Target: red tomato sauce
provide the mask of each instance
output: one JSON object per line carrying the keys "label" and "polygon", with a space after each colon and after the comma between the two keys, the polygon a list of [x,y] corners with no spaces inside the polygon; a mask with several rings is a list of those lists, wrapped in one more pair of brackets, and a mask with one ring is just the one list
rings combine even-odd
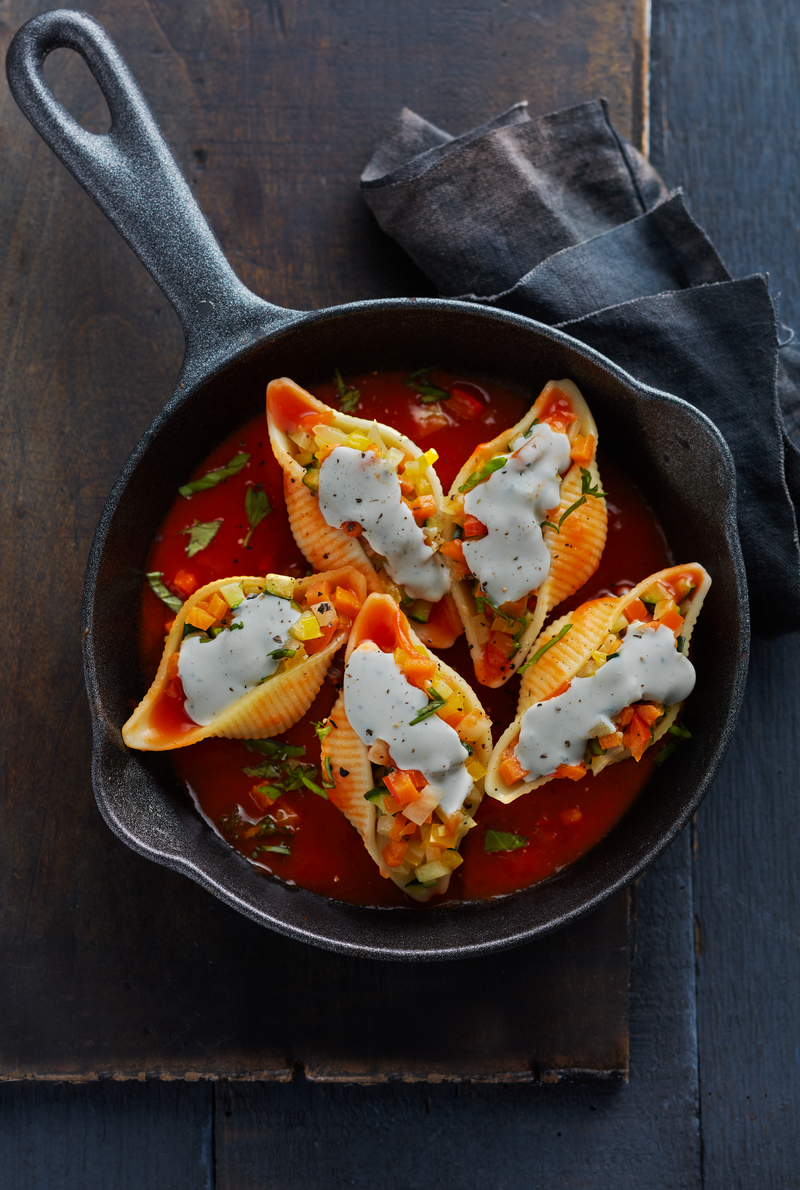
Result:
{"label": "red tomato sauce", "polygon": [[[170,754],[176,773],[207,820],[233,847],[282,880],[346,902],[377,906],[409,905],[409,901],[391,880],[381,878],[355,830],[334,806],[307,788],[286,793],[272,803],[256,791],[260,779],[243,771],[266,759],[239,740],[208,739]],[[147,570],[161,572],[165,584],[182,599],[204,584],[223,577],[280,573],[301,576],[309,569],[292,536],[285,511],[281,470],[271,454],[265,417],[258,416],[213,450],[191,480],[226,465],[241,451],[251,456],[242,469],[213,488],[175,499],[152,545]],[[649,751],[639,764],[629,760],[581,781],[555,780],[507,806],[485,797],[476,815],[477,825],[461,843],[464,863],[453,873],[448,893],[430,904],[508,894],[548,877],[590,850],[623,815],[651,774],[655,756]],[[497,385],[475,384],[451,373],[433,369],[429,382],[454,392],[450,402],[422,404],[402,371],[347,377],[347,383],[362,393],[353,415],[389,423],[426,449],[434,447],[440,455],[435,468],[446,493],[467,456],[480,444],[520,421],[530,403]],[[651,508],[615,463],[599,452],[598,463],[609,511],[608,540],[598,571],[580,591],[553,611],[554,618],[602,593],[618,593],[671,563],[666,540]],[[515,716],[519,681],[516,677],[499,691],[476,686],[464,636],[441,655],[472,684],[494,722],[495,740]],[[307,716],[280,739],[306,748],[302,762],[316,766],[315,783],[319,784],[319,745],[312,724],[325,718],[335,701],[342,674],[341,660],[336,662]],[[142,595],[139,649],[147,678],[156,672],[172,611],[146,586]],[[273,510],[249,534],[245,495],[253,485],[264,491]],[[485,852],[486,829],[524,836],[527,844],[513,851]],[[209,545],[188,558],[188,528],[216,521],[221,523]],[[311,390],[322,400],[338,406],[334,381]],[[271,833],[258,832],[267,816]]]}

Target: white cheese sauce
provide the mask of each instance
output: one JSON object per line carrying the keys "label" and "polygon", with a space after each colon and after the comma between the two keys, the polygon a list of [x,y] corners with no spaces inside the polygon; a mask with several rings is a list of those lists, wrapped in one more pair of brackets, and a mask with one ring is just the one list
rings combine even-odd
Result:
{"label": "white cheese sauce", "polygon": [[301,613],[292,607],[289,600],[262,594],[247,598],[236,610],[232,625],[241,624],[240,628],[225,629],[212,640],[203,635],[187,637],[181,645],[178,664],[179,674],[186,696],[185,711],[195,723],[205,726],[249,690],[274,673],[282,660],[268,656],[272,651],[287,647],[295,648],[299,645],[289,634],[289,629],[300,619]]}
{"label": "white cheese sauce", "polygon": [[638,700],[651,700],[669,707],[684,700],[694,688],[695,672],[691,662],[676,650],[674,633],[663,624],[656,628],[636,622],[629,626],[625,637],[613,660],[606,661],[592,677],[573,679],[569,689],[559,696],[529,707],[522,716],[520,737],[515,753],[530,780],[552,774],[560,764],[577,765],[583,761],[588,739],[617,731],[612,718]]}
{"label": "white cheese sauce", "polygon": [[441,793],[439,805],[449,815],[460,808],[473,787],[473,781],[465,767],[469,754],[460,741],[457,732],[434,713],[413,726],[409,723],[429,701],[424,691],[408,682],[391,653],[385,653],[372,642],[365,642],[354,650],[347,664],[344,679],[345,710],[348,720],[361,741],[368,747],[380,739],[388,744],[392,760],[399,768],[420,770],[433,788]]}
{"label": "white cheese sauce", "polygon": [[487,537],[463,540],[464,558],[491,601],[498,606],[536,591],[550,572],[551,557],[543,538],[540,523],[546,519],[548,512],[558,506],[560,498],[560,474],[570,465],[570,445],[568,437],[544,423],[535,427],[530,438],[519,437],[510,443],[511,455],[504,466],[467,494],[464,501],[465,511],[476,517],[487,526]]}
{"label": "white cheese sauce", "polygon": [[347,521],[357,521],[362,527],[364,536],[372,549],[386,559],[386,569],[393,580],[404,587],[411,597],[438,602],[449,589],[449,575],[442,558],[431,549],[407,505],[402,501],[400,485],[396,471],[373,451],[360,451],[347,447],[336,447],[321,465],[319,477],[319,506],[326,523],[338,528]]}

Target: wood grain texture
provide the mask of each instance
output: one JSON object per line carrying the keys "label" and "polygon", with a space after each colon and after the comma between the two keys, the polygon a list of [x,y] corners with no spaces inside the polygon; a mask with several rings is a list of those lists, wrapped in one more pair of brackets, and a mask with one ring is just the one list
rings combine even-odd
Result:
{"label": "wood grain texture", "polygon": [[[94,805],[89,780],[90,743],[76,628],[84,562],[101,506],[126,455],[168,395],[180,363],[181,339],[176,317],[133,255],[31,129],[4,88],[0,93],[0,173],[4,218],[0,231],[0,348],[3,364],[0,426],[1,573],[25,612],[7,631],[2,692],[4,830],[0,844],[0,932],[4,969],[0,1064],[4,1078],[194,1077],[198,1074],[286,1079],[299,1060],[314,1078],[413,1076],[537,1077],[580,1069],[624,1074],[626,1066],[627,905],[623,897],[577,930],[502,960],[518,1012],[528,985],[533,1007],[522,1039],[501,1016],[500,984],[482,994],[477,965],[465,974],[475,1006],[473,1064],[465,1063],[463,1047],[438,1048],[423,1034],[417,1052],[365,1046],[360,1019],[386,985],[396,1017],[416,993],[444,994],[459,972],[348,963],[264,933],[181,878],[133,855],[107,831]],[[634,3],[547,0],[535,10],[516,0],[467,0],[385,6],[299,0],[294,4],[98,0],[87,5],[118,42],[222,242],[245,283],[280,303],[302,308],[362,297],[426,291],[425,281],[372,223],[357,191],[358,173],[403,101],[457,133],[526,96],[538,112],[606,91],[617,122],[628,131],[634,89],[631,44]],[[46,72],[59,97],[92,129],[103,130],[108,115],[89,74],[74,54],[58,52]],[[3,45],[20,24],[49,4],[10,0],[0,11]],[[266,986],[289,1006],[285,1016],[259,1010]]]}
{"label": "wood grain texture", "polygon": [[[698,1015],[705,1190],[796,1186],[800,1132],[796,1107],[800,1094],[797,993],[800,977],[800,900],[797,889],[795,828],[799,792],[797,744],[800,733],[799,641],[796,636],[771,643],[755,641],[745,705],[730,755],[697,820],[695,839],[695,911],[697,931]],[[707,230],[734,274],[768,270],[773,294],[781,293],[780,314],[788,325],[800,325],[800,245],[798,241],[797,130],[800,113],[797,86],[800,16],[796,4],[658,0],[654,13],[658,122],[660,138],[654,159],[670,185],[684,185],[693,214]]]}

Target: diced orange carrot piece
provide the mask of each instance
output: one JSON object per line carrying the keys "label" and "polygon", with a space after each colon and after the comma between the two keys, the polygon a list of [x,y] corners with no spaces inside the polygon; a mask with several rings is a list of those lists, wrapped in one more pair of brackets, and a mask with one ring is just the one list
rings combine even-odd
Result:
{"label": "diced orange carrot piece", "polygon": [[414,517],[417,522],[423,521],[434,516],[436,509],[436,501],[433,495],[419,496],[408,504]]}
{"label": "diced orange carrot piece", "polygon": [[337,586],[331,601],[335,610],[341,615],[354,619],[361,607],[361,603],[357,596],[352,592],[340,586]]}
{"label": "diced orange carrot piece", "polygon": [[488,531],[486,525],[473,515],[467,514],[464,521],[463,531],[464,537],[468,539],[485,535]]}
{"label": "diced orange carrot piece", "polygon": [[436,672],[436,663],[433,658],[424,655],[416,650],[412,652],[403,648],[395,648],[394,653],[394,659],[399,666],[410,683],[423,689],[425,683],[432,680]]}
{"label": "diced orange carrot piece", "polygon": [[621,732],[617,731],[598,738],[598,743],[603,750],[608,750],[614,747],[621,745],[623,741],[623,736]]}
{"label": "diced orange carrot piece", "polygon": [[406,770],[395,770],[385,775],[384,782],[397,803],[402,806],[419,799],[419,791]]}
{"label": "diced orange carrot piece", "polygon": [[527,770],[525,770],[518,759],[513,753],[512,748],[507,748],[503,754],[499,768],[500,775],[505,784],[509,786],[514,784],[518,781],[523,780],[527,775]]}
{"label": "diced orange carrot piece", "polygon": [[387,794],[384,798],[383,803],[385,813],[392,815],[397,814],[401,808],[391,795]]}
{"label": "diced orange carrot piece", "polygon": [[658,623],[670,628],[673,632],[677,632],[683,625],[684,619],[677,611],[672,610],[665,613],[660,619]]}
{"label": "diced orange carrot piece", "polygon": [[635,599],[629,605],[624,608],[623,613],[630,624],[636,620],[645,621],[649,615],[648,610],[640,599]]}
{"label": "diced orange carrot piece", "polygon": [[197,605],[188,612],[186,616],[186,622],[192,626],[204,630],[208,629],[215,621],[216,617]]}
{"label": "diced orange carrot piece", "polygon": [[626,726],[630,723],[634,713],[633,708],[629,706],[622,711],[616,718],[616,720],[620,726]]}
{"label": "diced orange carrot piece", "polygon": [[440,552],[444,555],[460,563],[465,564],[462,541],[459,539],[452,539],[454,540],[444,542],[440,548]]}
{"label": "diced orange carrot piece", "polygon": [[573,444],[571,450],[571,457],[574,462],[581,463],[587,463],[591,461],[594,455],[595,447],[595,439],[593,435],[589,434],[587,435],[578,435]]}
{"label": "diced orange carrot piece", "polygon": [[661,708],[652,704],[636,704],[635,714],[649,726],[652,726],[661,716],[663,712]]}
{"label": "diced orange carrot piece", "polygon": [[361,536],[363,531],[362,527],[359,522],[351,521],[343,523],[340,527],[347,537],[354,538]]}
{"label": "diced orange carrot piece", "polygon": [[182,569],[177,572],[170,585],[187,599],[197,589],[198,583],[196,576],[190,572]]}
{"label": "diced orange carrot piece", "polygon": [[387,867],[399,867],[402,863],[408,848],[408,843],[404,840],[390,840],[382,851],[382,857]]}
{"label": "diced orange carrot piece", "polygon": [[566,778],[575,781],[579,780],[586,775],[586,765],[582,764],[574,765],[563,764],[559,765],[554,774],[560,778]]}
{"label": "diced orange carrot piece", "polygon": [[634,712],[627,730],[623,737],[623,742],[629,749],[634,759],[638,762],[649,744],[652,734],[652,729]]}
{"label": "diced orange carrot piece", "polygon": [[214,615],[215,619],[220,619],[230,610],[229,605],[222,596],[215,592],[208,600],[208,607],[209,613]]}

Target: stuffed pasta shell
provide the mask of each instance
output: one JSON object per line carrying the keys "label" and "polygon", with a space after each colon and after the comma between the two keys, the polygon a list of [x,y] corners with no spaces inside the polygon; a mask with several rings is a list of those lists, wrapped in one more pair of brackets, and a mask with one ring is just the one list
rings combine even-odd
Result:
{"label": "stuffed pasta shell", "polygon": [[283,472],[287,512],[294,537],[304,555],[315,569],[349,565],[364,575],[370,592],[391,594],[415,622],[424,641],[438,648],[450,646],[462,630],[450,594],[450,572],[439,551],[443,522],[441,486],[432,465],[439,456],[432,450],[423,453],[413,442],[390,427],[335,411],[287,378],[272,381],[267,387],[267,420],[272,449]]}
{"label": "stuffed pasta shell", "polygon": [[502,687],[521,664],[551,609],[580,588],[597,569],[606,542],[607,514],[596,463],[597,428],[584,399],[572,381],[549,382],[527,415],[512,428],[477,448],[457,476],[444,506],[449,522],[442,551],[450,560],[455,601],[467,634],[477,680],[488,687]]}
{"label": "stuffed pasta shell", "polygon": [[609,764],[632,757],[636,761],[673,726],[681,706],[695,685],[695,671],[686,654],[693,628],[712,580],[702,566],[694,563],[662,570],[639,584],[624,597],[595,599],[551,624],[536,641],[530,663],[523,676],[516,719],[499,740],[493,752],[486,779],[486,793],[505,804],[559,776],[580,780],[590,771],[595,775]]}
{"label": "stuffed pasta shell", "polygon": [[322,748],[323,769],[332,785],[328,795],[361,835],[364,845],[382,873],[419,901],[446,891],[452,870],[463,862],[457,850],[462,838],[475,823],[472,816],[483,797],[483,779],[491,750],[491,724],[472,690],[456,672],[433,656],[422,646],[402,612],[388,595],[371,594],[355,622],[347,649],[343,689],[330,715]]}
{"label": "stuffed pasta shell", "polygon": [[147,694],[122,729],[123,740],[131,748],[159,751],[186,746],[210,736],[237,738],[267,738],[290,728],[308,710],[320,687],[337,650],[345,643],[351,626],[366,597],[366,582],[361,574],[349,567],[302,579],[270,574],[265,577],[237,577],[218,580],[199,589],[183,604],[169,632],[156,676]]}

